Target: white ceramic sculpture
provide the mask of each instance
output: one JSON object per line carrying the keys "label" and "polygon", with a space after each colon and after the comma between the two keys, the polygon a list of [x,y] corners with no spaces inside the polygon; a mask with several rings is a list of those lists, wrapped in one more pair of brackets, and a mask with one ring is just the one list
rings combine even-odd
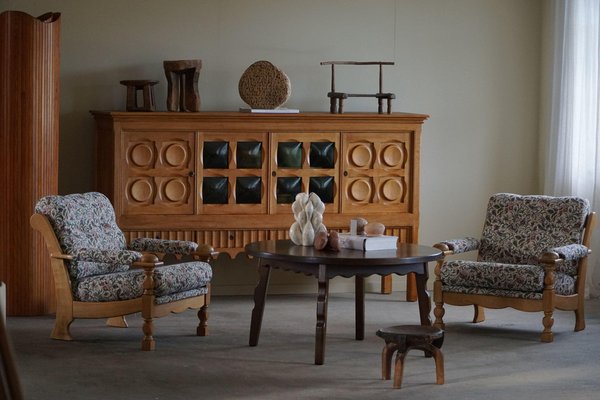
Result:
{"label": "white ceramic sculpture", "polygon": [[292,205],[292,210],[294,214],[295,221],[290,228],[289,233],[290,238],[295,245],[313,246],[315,235],[320,231],[328,232],[323,222],[323,213],[325,209],[325,205],[315,193],[308,194],[303,192],[296,195],[295,201]]}

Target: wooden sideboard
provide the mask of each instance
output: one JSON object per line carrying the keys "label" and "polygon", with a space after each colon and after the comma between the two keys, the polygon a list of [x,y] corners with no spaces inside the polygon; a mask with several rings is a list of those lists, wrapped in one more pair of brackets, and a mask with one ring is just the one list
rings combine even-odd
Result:
{"label": "wooden sideboard", "polygon": [[[428,115],[401,113],[383,115],[364,113],[332,114],[324,113],[276,114],[255,114],[236,112],[177,113],[173,112],[112,112],[92,111],[97,127],[97,190],[106,194],[114,204],[118,223],[129,239],[145,236],[191,240],[207,243],[232,256],[243,250],[246,243],[259,240],[288,238],[288,229],[294,221],[290,206],[298,192],[316,192],[325,203],[324,223],[329,229],[348,230],[350,218],[361,217],[386,224],[386,233],[399,236],[401,241],[415,243],[418,239],[419,213],[419,154],[421,127]],[[390,277],[382,280],[382,291],[391,292]]]}

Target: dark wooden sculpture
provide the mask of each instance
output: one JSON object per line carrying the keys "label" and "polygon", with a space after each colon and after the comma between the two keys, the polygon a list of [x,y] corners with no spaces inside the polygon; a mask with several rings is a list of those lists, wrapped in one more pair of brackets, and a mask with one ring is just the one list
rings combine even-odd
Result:
{"label": "dark wooden sculpture", "polygon": [[167,111],[179,111],[196,112],[200,111],[200,97],[198,89],[198,78],[202,64],[202,60],[179,60],[175,61],[164,61],[163,64],[168,84]]}
{"label": "dark wooden sculpture", "polygon": [[[330,113],[343,113],[343,101],[350,97],[373,97],[378,99],[378,113],[383,114],[383,100],[387,99],[387,113],[391,114],[391,102],[396,96],[392,93],[383,93],[383,82],[382,65],[394,65],[394,62],[376,62],[338,61],[326,61],[319,64],[324,65],[331,65],[331,90],[328,94],[330,101]],[[379,65],[379,85],[378,92],[373,94],[361,94],[342,92],[337,92],[335,89],[335,65]]]}
{"label": "dark wooden sculpture", "polygon": [[[123,80],[119,82],[127,87],[127,94],[126,111],[155,111],[155,104],[153,86],[158,83],[158,81],[152,80]],[[143,104],[138,105],[138,91],[142,91],[142,98]]]}
{"label": "dark wooden sculpture", "polygon": [[436,367],[436,383],[440,385],[444,383],[444,361],[443,354],[440,350],[444,339],[444,331],[435,327],[419,325],[400,325],[379,329],[375,334],[384,339],[385,343],[382,354],[382,379],[387,380],[391,379],[391,363],[394,352],[396,352],[395,366],[393,387],[398,389],[401,387],[405,358],[409,350],[414,349],[419,349],[425,351],[425,356],[433,356]]}

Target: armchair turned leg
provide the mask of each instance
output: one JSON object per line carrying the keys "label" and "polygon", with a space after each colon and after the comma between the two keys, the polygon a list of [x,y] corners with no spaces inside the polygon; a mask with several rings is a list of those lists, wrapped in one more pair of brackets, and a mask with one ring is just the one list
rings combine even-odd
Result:
{"label": "armchair turned leg", "polygon": [[444,384],[445,379],[444,376],[444,359],[443,354],[436,346],[431,346],[431,350],[435,361],[436,369],[436,384],[440,385]]}
{"label": "armchair turned leg", "polygon": [[443,296],[441,286],[441,281],[437,280],[434,283],[434,300],[435,306],[434,311],[435,321],[433,325],[435,327],[444,330],[446,325],[443,322],[443,317],[445,313],[443,306]]}
{"label": "armchair turned leg", "polygon": [[401,388],[402,380],[403,376],[404,362],[408,349],[404,350],[400,349],[396,354],[395,365],[393,385],[393,388],[397,389]]}
{"label": "armchair turned leg", "polygon": [[551,311],[549,312],[544,312],[543,323],[544,329],[541,335],[541,341],[544,342],[552,342],[553,340],[553,333],[551,329],[553,325],[554,321],[553,317],[553,313]]}
{"label": "armchair turned leg", "polygon": [[474,314],[473,323],[477,323],[482,322],[485,320],[485,315],[484,308],[478,305],[474,304]]}
{"label": "armchair turned leg", "polygon": [[558,255],[554,253],[548,253],[550,257],[546,258],[542,257],[542,261],[544,264],[545,269],[544,286],[542,297],[544,317],[542,321],[544,329],[541,335],[541,342],[552,342],[553,338],[552,327],[554,323],[553,315],[554,307],[554,293],[555,275],[554,277],[555,265],[550,261],[557,259]]}
{"label": "armchair turned leg", "polygon": [[150,318],[144,318],[143,328],[144,337],[142,343],[141,349],[144,351],[151,351],[155,350],[155,341],[153,337],[153,320],[150,316]]}
{"label": "armchair turned leg", "polygon": [[208,311],[208,307],[209,306],[205,305],[198,310],[198,317],[200,321],[198,326],[197,329],[197,336],[207,336],[208,334],[208,326],[207,322],[209,314]]}
{"label": "armchair turned leg", "polygon": [[141,348],[144,351],[151,351],[155,349],[155,341],[153,337],[153,322],[155,298],[154,287],[154,270],[155,266],[158,261],[157,257],[153,255],[145,255],[142,259],[144,269],[144,274],[142,302],[142,317],[144,321],[142,328],[144,335]]}

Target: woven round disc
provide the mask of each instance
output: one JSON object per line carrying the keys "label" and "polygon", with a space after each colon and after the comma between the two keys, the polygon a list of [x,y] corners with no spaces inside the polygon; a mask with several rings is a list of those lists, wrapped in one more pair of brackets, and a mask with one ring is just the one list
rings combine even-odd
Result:
{"label": "woven round disc", "polygon": [[244,102],[248,104],[251,108],[260,109],[274,109],[279,107],[285,103],[289,98],[291,91],[291,85],[289,79],[285,73],[268,61],[257,61],[248,67],[242,75],[240,79],[238,87],[240,96]]}

